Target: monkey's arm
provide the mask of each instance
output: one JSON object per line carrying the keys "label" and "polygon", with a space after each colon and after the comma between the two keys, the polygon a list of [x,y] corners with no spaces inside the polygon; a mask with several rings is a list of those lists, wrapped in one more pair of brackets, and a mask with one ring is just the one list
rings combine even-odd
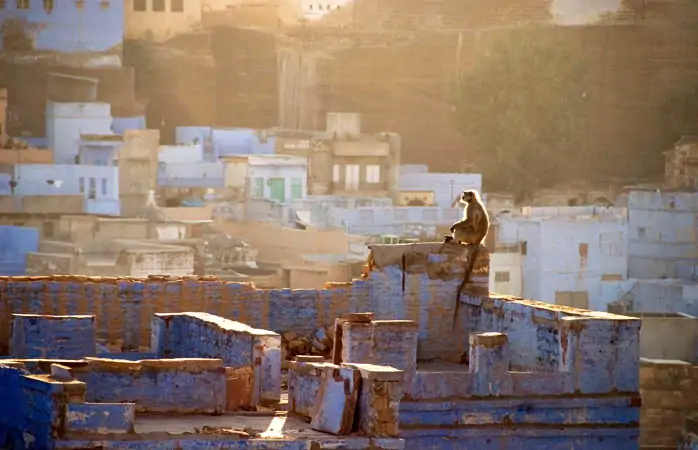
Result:
{"label": "monkey's arm", "polygon": [[457,227],[458,228],[467,225],[468,219],[464,219],[454,223],[449,230],[453,233]]}

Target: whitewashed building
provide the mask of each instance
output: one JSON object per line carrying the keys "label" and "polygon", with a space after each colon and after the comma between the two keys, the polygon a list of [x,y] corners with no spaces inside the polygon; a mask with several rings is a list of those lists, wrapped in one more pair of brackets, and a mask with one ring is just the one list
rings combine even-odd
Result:
{"label": "whitewashed building", "polygon": [[226,164],[224,178],[226,188],[240,190],[245,193],[245,199],[265,199],[280,203],[288,203],[294,200],[307,198],[308,163],[307,158],[287,155],[254,155],[227,157],[223,159]]}
{"label": "whitewashed building", "polygon": [[[498,217],[495,233],[497,244],[518,244],[522,267],[521,296],[551,303],[582,308],[606,310],[606,305],[600,294],[602,281],[618,281],[627,279],[627,229],[626,210],[618,208],[586,207],[562,207],[558,208],[524,208],[521,214]],[[494,291],[497,289],[497,276],[500,280],[509,279],[516,279],[518,268],[512,268],[512,257],[498,258],[496,250],[490,267],[494,277]],[[502,259],[501,267],[497,262]]]}
{"label": "whitewashed building", "polygon": [[662,278],[673,278],[690,279],[695,277],[698,260],[698,194],[689,192],[663,192],[656,190],[638,191],[630,192],[628,205],[629,265],[629,277],[641,279]]}

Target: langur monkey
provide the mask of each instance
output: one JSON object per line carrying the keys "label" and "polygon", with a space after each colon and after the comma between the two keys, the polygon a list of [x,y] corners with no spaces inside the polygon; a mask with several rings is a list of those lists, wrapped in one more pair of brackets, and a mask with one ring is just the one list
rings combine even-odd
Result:
{"label": "langur monkey", "polygon": [[475,247],[471,253],[465,271],[463,280],[460,285],[457,292],[453,321],[453,329],[455,329],[458,313],[460,301],[460,297],[463,287],[469,282],[479,250],[480,246],[483,242],[488,232],[490,223],[488,214],[477,191],[473,190],[464,190],[461,196],[460,203],[464,204],[463,219],[453,224],[450,229],[452,236],[446,236],[444,241],[445,243],[452,242],[457,244],[474,245]]}

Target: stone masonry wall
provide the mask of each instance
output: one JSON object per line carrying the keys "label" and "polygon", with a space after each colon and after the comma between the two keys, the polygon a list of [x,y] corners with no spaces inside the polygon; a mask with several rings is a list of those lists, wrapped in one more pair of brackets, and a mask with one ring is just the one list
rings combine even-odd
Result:
{"label": "stone masonry wall", "polygon": [[[97,323],[97,340],[131,350],[149,346],[151,334],[150,320],[153,314],[194,311],[206,312],[247,324],[253,327],[279,332],[294,331],[301,335],[310,335],[320,327],[333,325],[336,317],[350,312],[374,311],[377,319],[401,319],[412,320],[419,324],[420,359],[439,357],[467,349],[467,335],[460,326],[453,330],[447,325],[453,322],[457,288],[462,280],[469,252],[461,246],[434,244],[373,246],[372,268],[367,277],[348,283],[328,283],[327,288],[319,290],[257,289],[251,284],[221,282],[213,278],[182,277],[178,278],[153,277],[144,279],[126,278],[92,278],[76,276],[34,277],[0,277],[0,307],[7,313],[0,316],[0,347],[7,346],[9,329],[7,318],[13,313],[56,314],[95,314]],[[468,295],[465,291],[461,298],[487,293],[489,257],[484,247],[478,257]],[[465,308],[460,308],[459,321],[465,321]],[[446,341],[456,341],[455,347],[442,345]]]}
{"label": "stone masonry wall", "polygon": [[220,358],[227,369],[249,369],[252,378],[251,407],[260,404],[278,404],[281,392],[281,337],[277,333],[253,328],[247,325],[205,313],[186,313],[182,314],[156,314],[152,321],[152,341],[151,348],[158,358]]}
{"label": "stone masonry wall", "polygon": [[0,300],[6,313],[0,316],[0,345],[8,345],[8,316],[13,313],[58,314],[95,314],[97,322],[97,340],[130,350],[150,346],[152,314],[160,312],[202,311],[278,333],[290,331],[307,336],[322,326],[333,326],[335,318],[347,313],[372,311],[377,319],[410,320],[418,324],[418,360],[458,358],[467,352],[469,332],[474,331],[494,331],[508,334],[512,354],[511,365],[513,370],[548,372],[556,370],[560,362],[560,323],[567,317],[587,316],[593,313],[538,302],[491,295],[488,289],[489,254],[481,248],[471,281],[461,295],[456,319],[456,292],[461,282],[470,251],[460,245],[429,244],[375,245],[371,247],[370,268],[365,277],[349,283],[328,283],[327,288],[319,290],[263,290],[246,283],[226,283],[209,278],[186,277],[174,279],[153,277],[144,279],[115,279],[76,277],[0,277]]}
{"label": "stone masonry wall", "polygon": [[13,365],[0,365],[0,396],[3,400],[0,405],[0,445],[4,448],[21,448],[29,450],[43,450],[53,448],[54,439],[62,435],[66,432],[64,409],[66,404],[73,401],[84,401],[85,385],[79,382],[57,382],[46,376],[29,375],[22,368],[20,363]]}
{"label": "stone masonry wall", "polygon": [[10,356],[16,358],[30,359],[41,358],[66,359],[78,359],[96,354],[95,331],[95,317],[87,315],[59,316],[25,314],[15,314],[12,318],[12,323],[10,349]]}
{"label": "stone masonry wall", "polygon": [[696,392],[698,385],[698,370],[691,364],[683,361],[650,359],[642,358],[640,366],[640,386],[643,402],[640,421],[641,430],[640,441],[642,448],[655,448],[659,446],[671,447],[675,448],[682,435],[687,416],[698,408],[698,396]]}
{"label": "stone masonry wall", "polygon": [[[585,317],[564,317],[558,321],[559,364],[550,372],[511,370],[512,353],[508,335],[500,332],[474,332],[470,334],[468,365],[439,363],[416,367],[414,357],[405,348],[399,361],[392,345],[369,339],[367,331],[390,320],[359,323],[360,318],[353,316],[354,323],[342,325],[342,365],[348,367],[369,363],[382,365],[371,367],[393,369],[383,365],[395,360],[409,370],[397,375],[400,401],[391,400],[391,385],[371,386],[370,390],[360,389],[358,418],[363,429],[376,431],[362,423],[365,418],[374,417],[373,423],[386,427],[379,434],[398,435],[406,440],[406,449],[440,449],[461,448],[459,442],[466,442],[474,448],[513,448],[543,448],[550,449],[629,450],[638,448],[640,406],[638,362],[640,320],[598,313]],[[289,375],[289,412],[306,417],[313,415],[313,407],[319,400],[318,387],[328,367],[337,367],[316,357],[301,356],[291,363]],[[391,333],[401,334],[407,341],[412,333],[407,323],[394,322]],[[389,408],[399,403],[399,413]],[[395,335],[391,341],[400,341]]]}
{"label": "stone masonry wall", "polygon": [[[641,400],[639,394],[638,357],[625,359],[623,353],[637,353],[639,344],[639,321],[615,316],[614,320],[566,318],[560,322],[560,363],[554,372],[516,371],[509,368],[515,355],[507,334],[492,332],[473,333],[470,338],[469,365],[465,370],[457,365],[427,368],[415,372],[405,388],[405,394],[400,403],[400,436],[406,439],[406,449],[435,448],[456,448],[458,442],[466,442],[474,448],[556,449],[625,450],[637,449]],[[605,327],[610,336],[602,332]]]}
{"label": "stone masonry wall", "polygon": [[91,402],[104,403],[135,403],[138,411],[164,413],[221,413],[225,410],[226,390],[226,376],[222,361],[218,359],[168,359],[133,361],[88,358],[88,365],[75,373],[76,378],[87,384],[86,399]]}

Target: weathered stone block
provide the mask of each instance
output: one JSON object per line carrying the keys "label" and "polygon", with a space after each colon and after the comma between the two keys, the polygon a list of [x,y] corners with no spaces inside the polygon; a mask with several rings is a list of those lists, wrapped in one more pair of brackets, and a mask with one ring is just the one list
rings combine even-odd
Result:
{"label": "weathered stone block", "polygon": [[[299,416],[310,421],[312,407],[316,404],[322,376],[323,370],[328,364],[318,361],[306,361],[309,359],[319,357],[305,357],[297,356],[295,361],[291,361],[289,368],[288,389],[289,413]],[[339,367],[334,365],[329,365],[332,367]]]}
{"label": "weathered stone block", "polygon": [[170,413],[220,413],[226,410],[226,374],[221,360],[211,359],[165,359],[159,360],[125,361],[89,358],[90,371],[87,377],[87,397],[89,401],[100,403],[115,403],[122,402],[135,403],[138,411]]}
{"label": "weathered stone block", "polygon": [[322,374],[320,378],[320,387],[316,397],[315,405],[311,408],[311,427],[316,430],[337,435],[347,435],[352,431],[361,380],[360,372],[350,367],[342,367],[326,365],[322,369]]}
{"label": "weathered stone block", "polygon": [[473,377],[473,395],[511,395],[513,385],[509,370],[510,360],[507,335],[502,333],[485,332],[470,334],[470,349],[469,370]]}
{"label": "weathered stone block", "polygon": [[221,358],[226,367],[237,368],[248,367],[252,368],[252,406],[278,404],[281,392],[281,336],[273,332],[254,328],[244,324],[206,313],[175,313],[171,314],[155,314],[152,320],[151,340],[153,349],[158,357],[181,358],[191,357],[204,358]]}
{"label": "weathered stone block", "polygon": [[240,368],[226,368],[226,409],[229,411],[252,408],[253,400],[252,396],[253,388],[253,373],[251,367],[244,367]]}
{"label": "weathered stone block", "polygon": [[64,365],[58,364],[51,364],[50,368],[51,372],[51,377],[58,381],[72,381],[74,378],[73,373],[71,368]]}
{"label": "weathered stone block", "polygon": [[639,338],[640,320],[628,318],[572,317],[574,316],[560,318],[560,371],[569,373],[573,389],[584,394],[595,394],[606,393],[616,390],[622,392],[637,392],[639,388]]}
{"label": "weathered stone block", "polygon": [[342,342],[341,362],[346,363],[352,363],[382,365],[391,366],[412,374],[416,368],[417,354],[418,328],[416,323],[406,320],[375,320],[367,323],[344,322],[341,327]]}
{"label": "weathered stone block", "polygon": [[21,314],[13,314],[10,350],[10,356],[17,358],[28,358],[77,359],[96,355],[95,324],[95,317],[90,315],[55,316],[51,315]]}
{"label": "weathered stone block", "polygon": [[344,364],[341,366],[358,370],[361,375],[361,386],[358,403],[358,430],[365,435],[371,437],[398,437],[399,403],[403,393],[402,384],[403,375],[401,371],[390,367],[365,364]]}
{"label": "weathered stone block", "polygon": [[67,405],[66,412],[66,430],[69,432],[78,432],[96,434],[114,434],[133,433],[135,419],[136,405],[132,403],[123,403],[113,404],[101,403],[97,404],[93,403],[75,403]]}

